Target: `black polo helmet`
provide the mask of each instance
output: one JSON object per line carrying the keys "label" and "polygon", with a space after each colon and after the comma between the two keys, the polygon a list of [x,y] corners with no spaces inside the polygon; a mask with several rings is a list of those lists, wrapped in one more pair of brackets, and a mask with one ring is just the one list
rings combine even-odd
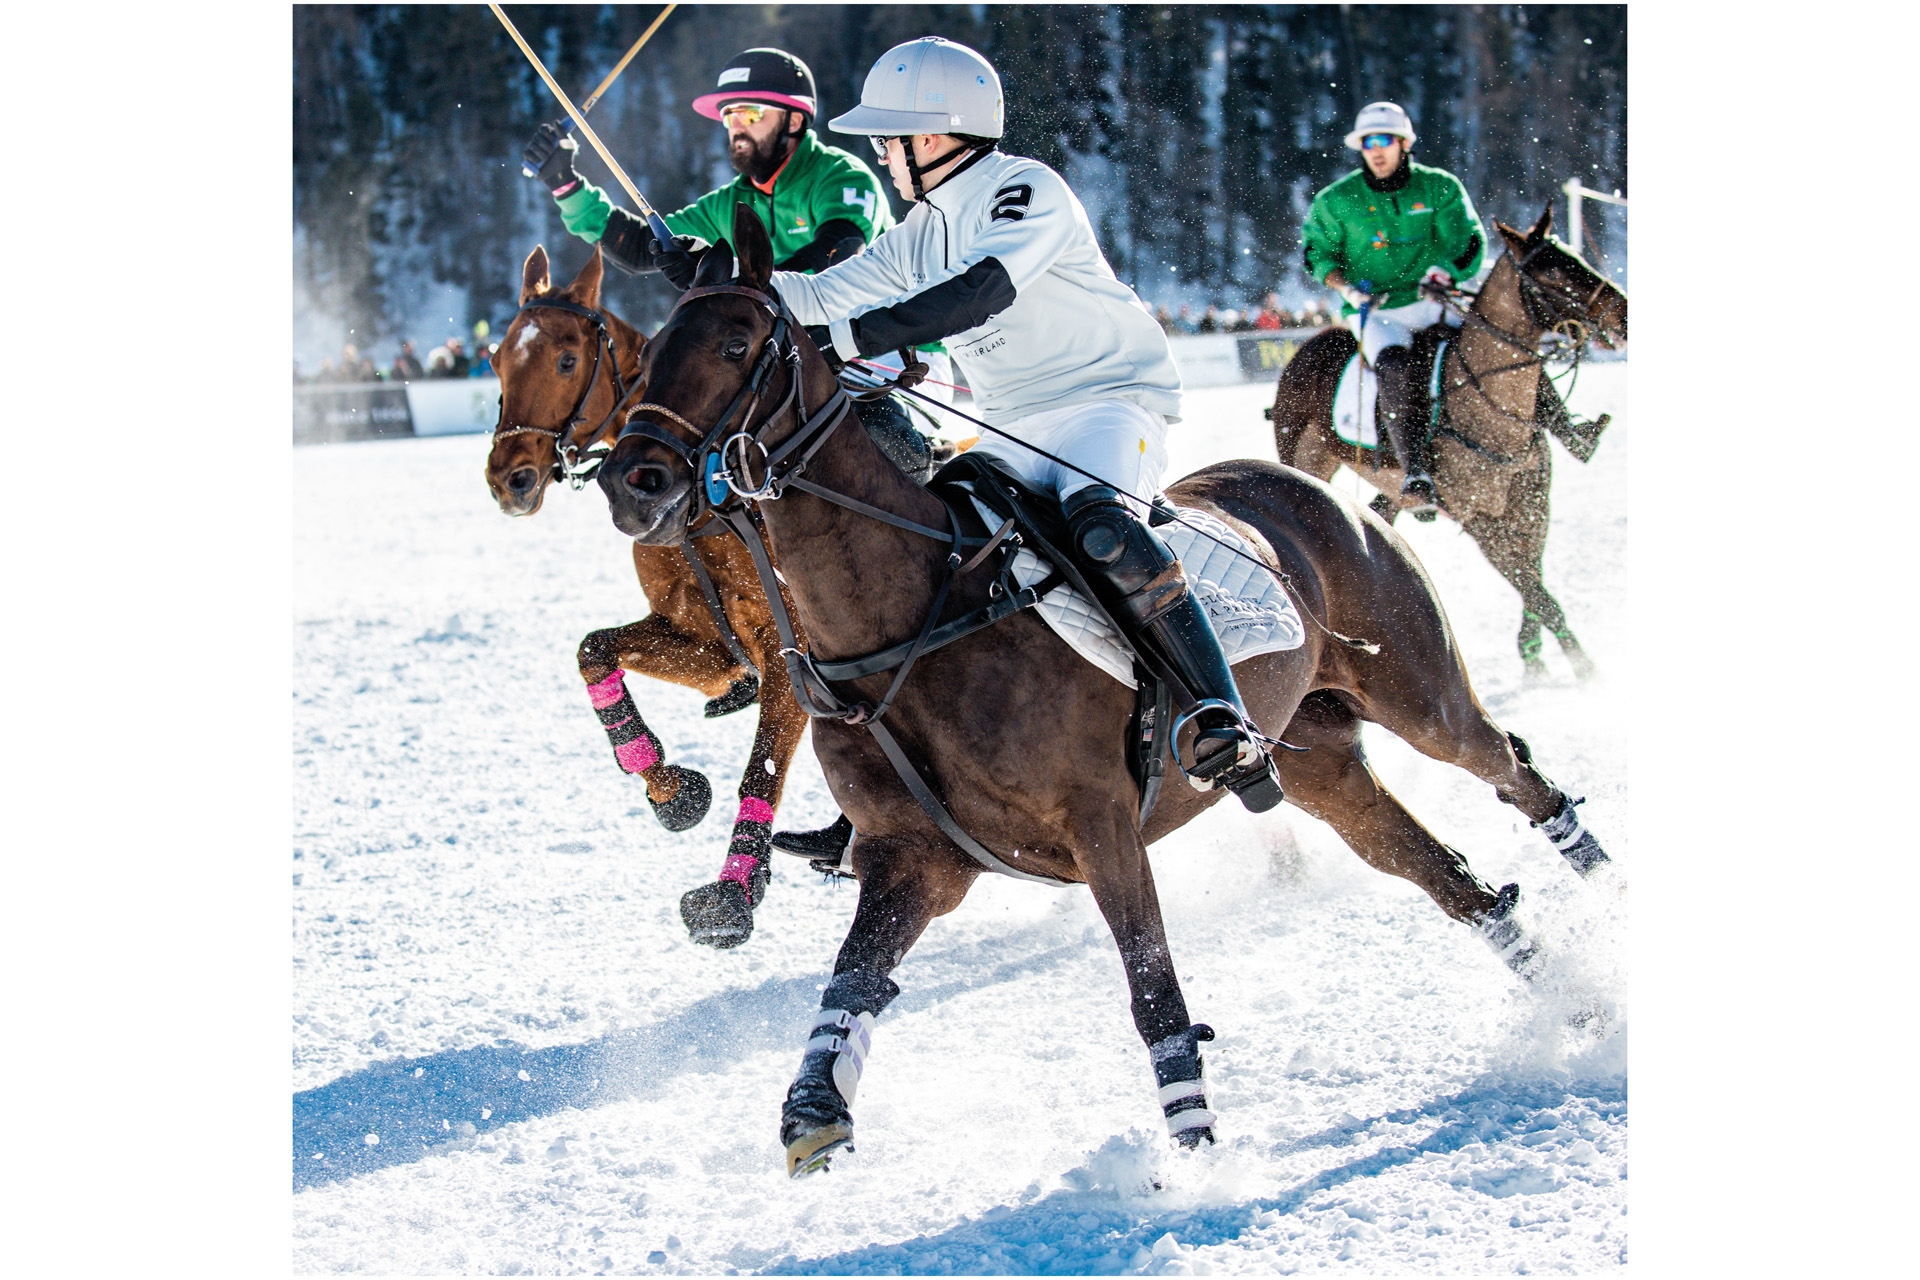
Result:
{"label": "black polo helmet", "polygon": [[721,105],[739,102],[760,103],[804,112],[809,121],[817,114],[817,96],[813,74],[805,63],[790,53],[772,48],[748,49],[734,57],[719,74],[715,91],[696,98],[691,105],[696,112],[711,119],[721,119]]}

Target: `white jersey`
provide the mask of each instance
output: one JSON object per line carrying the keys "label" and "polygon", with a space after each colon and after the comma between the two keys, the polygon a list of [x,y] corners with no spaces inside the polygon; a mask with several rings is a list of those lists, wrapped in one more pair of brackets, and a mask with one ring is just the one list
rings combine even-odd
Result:
{"label": "white jersey", "polygon": [[1083,206],[1056,171],[1031,158],[991,153],[940,184],[861,254],[814,275],[776,271],[771,282],[802,325],[830,325],[835,348],[846,357],[855,353],[851,319],[899,304],[960,277],[990,258],[999,261],[1014,299],[987,319],[946,336],[947,349],[965,374],[982,418],[997,425],[1033,414],[1101,400],[1126,400],[1178,422],[1183,388],[1165,334],[1138,296],[1117,278],[1102,254]]}

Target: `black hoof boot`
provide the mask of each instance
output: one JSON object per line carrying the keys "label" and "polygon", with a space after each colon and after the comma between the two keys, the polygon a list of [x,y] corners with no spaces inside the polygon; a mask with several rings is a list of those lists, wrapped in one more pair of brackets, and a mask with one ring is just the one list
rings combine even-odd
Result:
{"label": "black hoof boot", "polygon": [[753,910],[763,899],[771,874],[770,863],[760,858],[749,876],[749,884],[744,889],[737,880],[725,879],[689,891],[682,897],[680,906],[683,921],[693,941],[720,949],[737,947],[748,940],[753,930]]}
{"label": "black hoof boot", "polygon": [[718,718],[743,709],[756,703],[759,699],[760,681],[756,675],[749,673],[734,682],[725,693],[706,702],[703,713],[706,718]]}
{"label": "black hoof boot", "polygon": [[649,795],[648,802],[661,824],[669,830],[677,832],[688,830],[702,821],[710,809],[712,796],[710,783],[703,773],[678,766],[667,765],[669,772],[680,781],[680,786],[672,798],[663,803],[655,803]]}
{"label": "black hoof boot", "polygon": [[772,837],[772,846],[779,850],[818,861],[829,861],[837,866],[853,836],[853,824],[843,813],[829,826],[818,830],[781,832]]}
{"label": "black hoof boot", "polygon": [[1589,878],[1612,861],[1580,820],[1575,807],[1580,801],[1564,794],[1561,807],[1551,818],[1533,825],[1543,832],[1561,854],[1583,879]]}
{"label": "black hoof boot", "polygon": [[1414,505],[1408,508],[1416,519],[1425,522],[1431,522],[1438,515],[1438,502],[1436,489],[1430,476],[1423,472],[1413,471],[1407,475],[1401,491],[1402,499],[1412,499]]}
{"label": "black hoof boot", "polygon": [[1369,508],[1384,521],[1391,525],[1399,512],[1399,507],[1387,494],[1379,493],[1369,502]]}
{"label": "black hoof boot", "polygon": [[1203,1024],[1197,1024],[1150,1046],[1149,1050],[1159,1088],[1159,1097],[1172,1141],[1185,1150],[1217,1142],[1213,1127],[1217,1116],[1210,1110],[1200,1043],[1215,1039],[1214,1030]]}

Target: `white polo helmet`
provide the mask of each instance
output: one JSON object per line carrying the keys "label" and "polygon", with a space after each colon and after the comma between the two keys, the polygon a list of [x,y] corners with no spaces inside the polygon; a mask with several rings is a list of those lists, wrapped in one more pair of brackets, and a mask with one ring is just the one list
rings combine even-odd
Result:
{"label": "white polo helmet", "polygon": [[893,47],[873,65],[864,82],[859,105],[828,123],[838,133],[894,137],[922,134],[957,134],[998,139],[1004,134],[1004,104],[1000,79],[989,61],[971,48],[939,37],[929,36]]}
{"label": "white polo helmet", "polygon": [[1398,104],[1388,101],[1370,103],[1358,113],[1353,130],[1345,137],[1345,145],[1350,149],[1361,150],[1361,140],[1366,136],[1379,133],[1391,134],[1403,138],[1407,146],[1412,146],[1416,138],[1409,116]]}

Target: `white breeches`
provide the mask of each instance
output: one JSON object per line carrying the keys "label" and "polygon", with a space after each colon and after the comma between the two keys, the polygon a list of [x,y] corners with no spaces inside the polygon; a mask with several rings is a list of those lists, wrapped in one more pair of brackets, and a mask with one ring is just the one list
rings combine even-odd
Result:
{"label": "white breeches", "polygon": [[1366,365],[1373,366],[1383,351],[1391,347],[1410,347],[1415,332],[1444,320],[1457,329],[1462,321],[1457,315],[1449,312],[1438,301],[1422,299],[1406,306],[1387,309],[1374,309],[1366,312],[1363,326],[1360,312],[1346,317],[1346,322],[1357,334]]}
{"label": "white breeches", "polygon": [[[1158,490],[1167,463],[1165,418],[1130,401],[1102,400],[1038,413],[995,425],[1021,440],[1074,465],[1066,467],[996,433],[984,432],[973,450],[998,459],[1030,483],[1061,498],[1101,481],[1133,498],[1141,516]],[[1098,482],[1081,471],[1100,477]]]}

